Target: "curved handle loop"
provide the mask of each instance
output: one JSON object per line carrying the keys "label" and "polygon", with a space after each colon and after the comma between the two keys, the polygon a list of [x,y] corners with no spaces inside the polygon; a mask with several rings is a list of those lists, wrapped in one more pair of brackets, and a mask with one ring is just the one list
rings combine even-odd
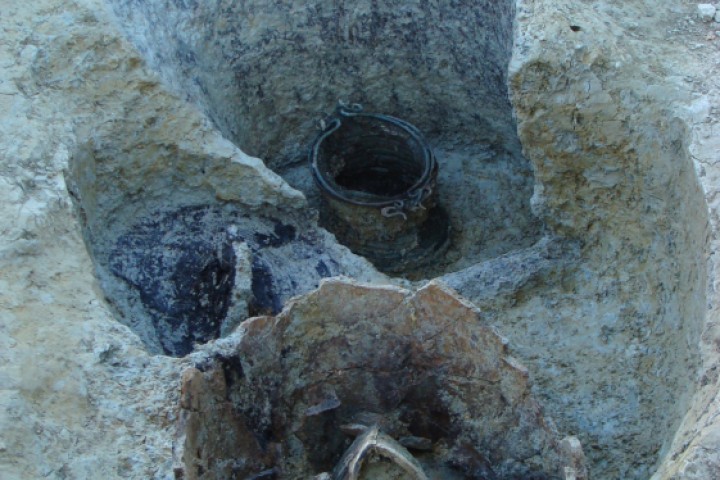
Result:
{"label": "curved handle loop", "polygon": [[[398,118],[386,115],[364,113],[362,104],[338,101],[335,113],[319,122],[319,127],[321,131],[309,152],[311,166],[314,179],[329,195],[343,202],[360,206],[378,208],[385,218],[400,217],[407,221],[407,212],[412,212],[426,208],[422,203],[432,195],[434,187],[434,177],[437,173],[437,165],[435,157],[418,129],[413,125]],[[319,145],[329,136],[342,126],[342,120],[352,117],[365,117],[396,125],[407,132],[422,148],[424,166],[422,176],[402,196],[380,201],[360,201],[343,196],[324,178],[318,167]]]}

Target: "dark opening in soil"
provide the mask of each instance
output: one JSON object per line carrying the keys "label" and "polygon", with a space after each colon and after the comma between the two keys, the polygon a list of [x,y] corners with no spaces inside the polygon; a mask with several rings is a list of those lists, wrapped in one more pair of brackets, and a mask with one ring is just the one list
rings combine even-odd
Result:
{"label": "dark opening in soil", "polygon": [[390,197],[401,195],[414,185],[419,178],[421,172],[413,167],[412,163],[408,159],[393,151],[374,151],[364,150],[360,151],[349,152],[343,156],[346,165],[335,177],[335,182],[345,189],[368,193],[379,196]]}

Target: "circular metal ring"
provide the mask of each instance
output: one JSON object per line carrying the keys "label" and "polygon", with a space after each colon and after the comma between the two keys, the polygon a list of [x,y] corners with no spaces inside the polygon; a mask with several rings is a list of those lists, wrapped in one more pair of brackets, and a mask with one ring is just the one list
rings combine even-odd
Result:
{"label": "circular metal ring", "polygon": [[[360,105],[356,104],[349,106],[339,104],[335,114],[323,122],[325,128],[316,138],[309,152],[309,159],[314,180],[322,192],[338,201],[359,206],[376,208],[397,216],[404,211],[422,208],[423,202],[433,193],[437,170],[437,164],[434,156],[422,135],[416,127],[401,119],[387,115],[363,113]],[[332,161],[348,162],[348,158],[344,158],[329,151],[328,145],[334,136],[340,137],[335,144],[341,143],[358,145],[371,136],[366,133],[368,129],[374,129],[375,151],[365,151],[368,158],[361,160],[356,159],[352,160],[374,162],[374,168],[382,170],[382,153],[395,164],[401,163],[392,154],[397,155],[411,153],[410,162],[415,174],[412,183],[404,182],[404,188],[400,191],[384,194],[355,190],[339,183],[337,177],[339,165],[333,165]],[[382,140],[391,145],[395,152],[381,152]],[[398,143],[404,143],[407,151],[401,152]],[[386,167],[390,174],[400,175],[401,173]]]}
{"label": "circular metal ring", "polygon": [[314,180],[322,195],[321,221],[339,240],[353,251],[369,259],[380,269],[389,273],[409,271],[430,263],[444,254],[449,244],[449,225],[447,215],[437,203],[438,194],[436,186],[438,167],[435,157],[418,129],[406,121],[387,115],[363,113],[361,106],[340,104],[333,115],[321,122],[322,129],[309,150],[309,160]]}

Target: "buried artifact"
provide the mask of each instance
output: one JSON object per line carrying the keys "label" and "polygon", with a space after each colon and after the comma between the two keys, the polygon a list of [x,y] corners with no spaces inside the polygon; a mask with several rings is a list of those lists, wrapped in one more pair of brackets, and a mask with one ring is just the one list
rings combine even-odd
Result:
{"label": "buried artifact", "polygon": [[310,149],[309,157],[313,178],[323,196],[324,204],[321,214],[324,224],[352,251],[366,257],[380,269],[388,273],[405,272],[426,264],[444,253],[449,245],[449,223],[446,214],[437,201],[437,179],[438,167],[434,154],[418,129],[404,120],[386,115],[364,113],[358,104],[347,106],[341,103],[333,116],[321,122],[321,131]]}
{"label": "buried artifact", "polygon": [[414,478],[475,479],[586,479],[583,451],[574,437],[561,437],[531,395],[527,369],[507,354],[506,341],[491,328],[484,326],[479,312],[441,284],[433,283],[414,293],[396,287],[374,287],[336,279],[323,282],[317,291],[293,301],[277,316],[247,319],[233,336],[212,343],[183,376],[180,430],[175,448],[178,473],[188,479],[251,478],[255,475],[275,475],[279,478],[381,478],[375,475],[388,469]]}

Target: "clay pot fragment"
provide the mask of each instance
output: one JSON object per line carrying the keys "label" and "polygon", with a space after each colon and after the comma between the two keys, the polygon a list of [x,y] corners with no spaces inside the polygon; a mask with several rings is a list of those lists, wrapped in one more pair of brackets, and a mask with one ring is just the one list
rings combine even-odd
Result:
{"label": "clay pot fragment", "polygon": [[[337,279],[324,282],[317,291],[294,300],[277,317],[257,317],[244,322],[239,333],[206,349],[197,364],[205,371],[185,379],[182,408],[185,420],[177,449],[177,459],[187,478],[215,478],[218,469],[234,464],[239,479],[272,469],[277,478],[310,478],[325,472],[337,479],[362,478],[362,465],[380,458],[414,478],[564,479],[569,470],[578,479],[586,478],[579,442],[564,442],[530,394],[527,370],[507,353],[507,342],[483,322],[481,312],[438,283],[432,283],[414,293],[399,288],[368,286]],[[198,398],[188,398],[188,381],[198,383],[198,375],[205,379],[201,387],[196,385]],[[202,444],[203,470],[198,469],[197,446]]]}

